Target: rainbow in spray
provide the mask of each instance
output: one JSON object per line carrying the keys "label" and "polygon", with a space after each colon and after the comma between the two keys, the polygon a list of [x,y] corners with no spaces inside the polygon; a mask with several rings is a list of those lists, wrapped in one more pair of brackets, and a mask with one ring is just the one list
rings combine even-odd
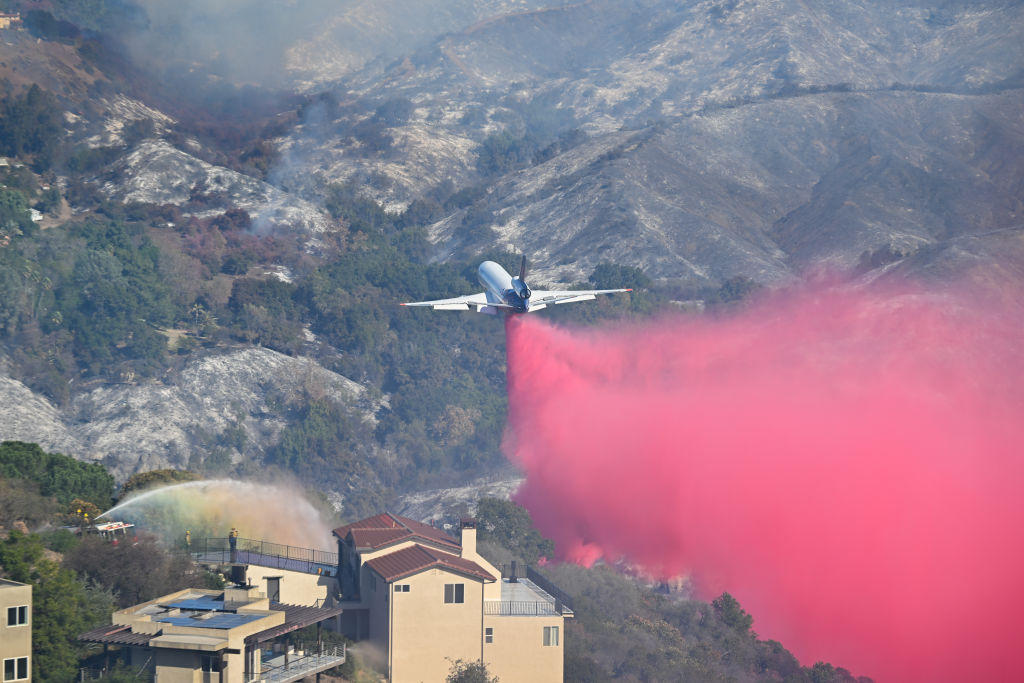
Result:
{"label": "rainbow in spray", "polygon": [[146,491],[134,496],[102,514],[101,517],[135,523],[142,529],[156,534],[171,544],[183,538],[187,529],[194,540],[207,537],[226,537],[232,528],[236,528],[242,537],[331,551],[334,545],[329,525],[298,488],[226,479],[216,479],[182,483]]}

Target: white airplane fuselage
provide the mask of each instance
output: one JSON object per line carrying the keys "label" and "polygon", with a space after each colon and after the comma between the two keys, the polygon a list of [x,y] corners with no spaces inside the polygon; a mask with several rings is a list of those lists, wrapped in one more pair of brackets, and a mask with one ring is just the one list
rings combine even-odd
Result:
{"label": "white airplane fuselage", "polygon": [[492,303],[504,304],[513,308],[508,312],[526,312],[530,310],[529,302],[532,292],[523,280],[518,277],[513,277],[500,265],[492,261],[485,261],[478,267],[478,280],[485,289],[488,301]]}
{"label": "white airplane fuselage", "polygon": [[406,302],[400,305],[412,307],[429,307],[435,310],[469,310],[474,308],[479,312],[495,315],[499,312],[514,314],[539,311],[551,305],[592,300],[599,294],[633,291],[628,289],[581,290],[532,290],[526,283],[526,260],[524,255],[518,276],[512,276],[500,265],[492,261],[484,261],[478,268],[478,280],[484,288],[483,292],[437,300]]}

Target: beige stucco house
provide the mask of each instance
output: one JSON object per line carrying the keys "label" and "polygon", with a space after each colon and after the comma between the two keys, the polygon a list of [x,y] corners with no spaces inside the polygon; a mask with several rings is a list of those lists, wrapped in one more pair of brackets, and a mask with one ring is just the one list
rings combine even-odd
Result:
{"label": "beige stucco house", "polygon": [[349,637],[369,641],[391,683],[430,683],[444,681],[454,661],[484,661],[491,675],[496,675],[504,683],[560,682],[563,678],[564,620],[573,613],[539,584],[541,577],[519,577],[514,570],[504,574],[477,553],[475,521],[463,520],[459,541],[438,528],[387,512],[334,530],[339,545],[338,570],[342,595],[342,627]]}
{"label": "beige stucco house", "polygon": [[0,663],[2,663],[2,681],[5,683],[13,681],[27,681],[31,679],[32,671],[31,651],[32,647],[31,631],[32,627],[32,589],[30,585],[4,579],[0,579]]}
{"label": "beige stucco house", "polygon": [[298,629],[336,617],[340,609],[273,603],[254,586],[237,586],[220,591],[187,589],[112,613],[112,625],[98,628],[78,636],[82,641],[118,647],[120,656],[133,667],[150,671],[158,683],[286,683],[303,679],[344,663],[344,648],[325,648],[318,637],[302,645],[287,637]]}

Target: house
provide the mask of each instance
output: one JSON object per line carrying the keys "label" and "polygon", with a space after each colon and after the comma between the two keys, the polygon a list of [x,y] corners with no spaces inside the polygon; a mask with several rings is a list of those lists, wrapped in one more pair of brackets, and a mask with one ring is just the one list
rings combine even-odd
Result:
{"label": "house", "polygon": [[[337,616],[339,609],[284,604],[271,601],[254,586],[233,586],[220,591],[187,589],[112,613],[112,623],[80,635],[79,640],[103,645],[106,653],[112,645],[120,648],[119,654],[126,663],[153,676],[158,683],[248,683],[257,681],[281,683],[300,680],[345,663],[344,647],[325,647],[320,638],[320,623]],[[292,636],[296,630],[317,624],[317,636],[304,644],[296,643]]]}
{"label": "house", "polygon": [[341,630],[354,639],[368,641],[381,656],[379,663],[392,683],[444,681],[454,661],[482,661],[503,683],[563,681],[564,620],[573,616],[565,601],[554,596],[561,593],[535,572],[521,578],[516,570],[502,572],[477,553],[475,520],[462,520],[459,541],[438,528],[386,512],[333,530],[339,544],[338,573],[341,592]]}
{"label": "house", "polygon": [[6,13],[0,12],[0,29],[17,28],[21,28],[22,20],[19,13]]}
{"label": "house", "polygon": [[0,644],[0,660],[2,660],[2,679],[4,683],[12,681],[26,681],[31,679],[31,657],[32,643],[31,639],[32,619],[32,586],[5,579],[0,579]]}

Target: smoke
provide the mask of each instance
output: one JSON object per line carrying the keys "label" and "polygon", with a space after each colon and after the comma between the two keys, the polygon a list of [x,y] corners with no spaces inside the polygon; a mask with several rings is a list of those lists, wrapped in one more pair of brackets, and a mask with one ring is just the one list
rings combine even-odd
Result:
{"label": "smoke", "polygon": [[[379,66],[493,14],[506,11],[502,0],[289,0],[283,3],[277,0],[137,0],[144,12],[143,31],[121,37],[138,64],[202,71],[236,84],[258,84],[263,87],[304,89],[350,76],[374,62]],[[527,6],[542,6],[549,4],[530,1]]]}
{"label": "smoke", "polygon": [[618,330],[565,330],[525,316],[508,318],[509,427],[504,450],[528,475],[518,496],[564,559],[589,564],[600,558],[624,558],[666,578],[689,572],[705,597],[728,589],[754,617],[756,631],[789,647],[805,664],[823,660],[881,680],[1008,680],[1016,670],[1017,617],[1024,605],[1023,405],[1020,288],[935,294],[808,286],[768,296],[730,317],[671,318]]}
{"label": "smoke", "polygon": [[274,485],[222,479],[189,482],[148,490],[133,497],[102,514],[108,519],[135,523],[144,531],[158,534],[166,543],[181,544],[186,530],[190,530],[194,543],[205,537],[225,538],[234,526],[242,537],[295,546],[331,550],[334,546],[330,527],[297,487],[289,485]]}

